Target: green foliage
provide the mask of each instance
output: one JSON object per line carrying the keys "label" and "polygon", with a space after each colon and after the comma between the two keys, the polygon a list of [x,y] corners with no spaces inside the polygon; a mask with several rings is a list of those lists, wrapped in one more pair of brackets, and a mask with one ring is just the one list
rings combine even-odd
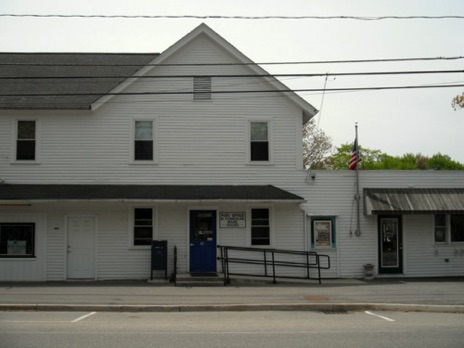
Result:
{"label": "green foliage", "polygon": [[[375,150],[364,148],[359,145],[360,156],[362,160],[359,168],[362,170],[464,170],[464,165],[456,161],[452,160],[449,156],[438,153],[430,157],[419,154],[406,153],[404,156],[393,156],[383,153],[379,150]],[[335,153],[327,159],[327,164],[326,169],[341,170],[347,170],[350,156],[353,145],[348,143],[336,148]]]}
{"label": "green foliage", "polygon": [[455,111],[459,108],[464,109],[464,92],[460,95],[458,95],[453,98],[452,101],[451,105]]}

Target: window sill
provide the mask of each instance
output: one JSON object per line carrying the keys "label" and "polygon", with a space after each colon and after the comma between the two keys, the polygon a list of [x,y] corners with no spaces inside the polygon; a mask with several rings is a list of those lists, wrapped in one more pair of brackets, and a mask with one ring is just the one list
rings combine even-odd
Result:
{"label": "window sill", "polygon": [[270,166],[274,165],[274,163],[269,161],[251,161],[247,163],[247,165],[252,166]]}
{"label": "window sill", "polygon": [[27,262],[36,261],[37,257],[35,256],[6,256],[2,255],[1,257],[0,255],[0,262],[3,261],[18,261]]}
{"label": "window sill", "polygon": [[131,246],[130,245],[129,250],[150,250],[151,248],[151,246]]}
{"label": "window sill", "polygon": [[153,166],[158,165],[158,162],[156,161],[145,160],[142,160],[138,161],[132,161],[128,163],[131,165],[148,165]]}
{"label": "window sill", "polygon": [[13,161],[9,164],[16,165],[40,165],[41,163],[37,161],[29,160],[17,160]]}

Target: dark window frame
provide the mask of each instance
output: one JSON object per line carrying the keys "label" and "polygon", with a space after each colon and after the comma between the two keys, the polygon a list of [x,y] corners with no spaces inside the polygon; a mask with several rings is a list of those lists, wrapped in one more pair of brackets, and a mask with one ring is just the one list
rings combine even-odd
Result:
{"label": "dark window frame", "polygon": [[[35,223],[27,222],[10,222],[8,223],[0,223],[0,258],[35,258],[35,229]],[[11,235],[9,237],[8,234],[13,234],[15,231],[8,231],[9,228],[13,228],[18,227],[29,228],[31,231],[16,231],[16,232],[24,235],[20,236],[15,236],[14,240]],[[25,253],[8,253],[11,251],[20,250],[25,247]],[[25,234],[30,234],[29,236],[25,236]],[[17,243],[19,242],[24,242],[24,246],[23,243]],[[16,242],[16,243],[8,243],[10,242]]]}
{"label": "dark window frame", "polygon": [[[270,125],[269,121],[250,121],[249,127],[250,137],[249,135],[250,142],[249,146],[250,152],[250,162],[255,163],[260,163],[258,162],[265,163],[270,162]],[[258,139],[253,137],[253,124],[266,124],[266,139]]]}
{"label": "dark window frame", "polygon": [[251,218],[251,224],[250,222],[251,230],[251,235],[250,242],[252,246],[271,246],[271,209],[266,207],[262,208],[255,207],[257,208],[251,208],[250,214]]}
{"label": "dark window frame", "polygon": [[[16,125],[16,146],[15,161],[36,161],[37,157],[37,120],[17,120]],[[28,133],[28,131],[26,123],[30,123],[33,124],[33,136],[23,133]]]}
{"label": "dark window frame", "polygon": [[[155,160],[154,139],[155,135],[154,134],[154,125],[155,125],[153,120],[135,120],[134,123],[134,161],[138,162],[141,161],[151,161],[151,162]],[[151,139],[137,139],[137,123],[151,123]]]}
{"label": "dark window frame", "polygon": [[[154,212],[153,208],[139,207],[133,208],[133,228],[132,245],[136,247],[145,246],[150,246],[152,242],[154,233]],[[148,238],[148,234],[150,235]]]}

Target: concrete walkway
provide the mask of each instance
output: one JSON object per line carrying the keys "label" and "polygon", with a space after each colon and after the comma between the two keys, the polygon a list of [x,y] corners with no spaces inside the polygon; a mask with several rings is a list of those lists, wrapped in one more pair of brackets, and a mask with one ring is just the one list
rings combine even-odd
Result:
{"label": "concrete walkway", "polygon": [[296,310],[336,311],[349,310],[391,310],[449,312],[464,313],[464,278],[430,278],[412,279],[398,278],[396,279],[378,279],[370,281],[350,279],[323,280],[323,285],[312,282],[261,284],[239,282],[226,287],[175,287],[171,284],[152,284],[140,281],[63,282],[32,283],[0,282],[0,310],[46,310],[69,311],[197,311]]}

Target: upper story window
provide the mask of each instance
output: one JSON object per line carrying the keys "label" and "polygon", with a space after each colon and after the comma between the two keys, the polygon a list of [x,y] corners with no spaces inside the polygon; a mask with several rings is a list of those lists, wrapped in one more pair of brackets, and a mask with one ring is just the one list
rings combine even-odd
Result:
{"label": "upper story window", "polygon": [[36,121],[30,120],[17,120],[17,128],[16,135],[17,133],[16,142],[16,160],[21,161],[32,161],[36,160]]}
{"label": "upper story window", "polygon": [[154,161],[154,121],[135,121],[134,151],[134,161]]}
{"label": "upper story window", "polygon": [[212,88],[211,77],[205,76],[199,76],[193,78],[193,99],[196,100],[211,100],[211,94]]}
{"label": "upper story window", "polygon": [[447,243],[448,241],[455,242],[464,242],[464,215],[460,214],[452,214],[450,215],[442,214],[435,215],[434,238],[435,243]]}
{"label": "upper story window", "polygon": [[260,161],[265,162],[270,160],[269,123],[267,122],[250,122],[250,162]]}

